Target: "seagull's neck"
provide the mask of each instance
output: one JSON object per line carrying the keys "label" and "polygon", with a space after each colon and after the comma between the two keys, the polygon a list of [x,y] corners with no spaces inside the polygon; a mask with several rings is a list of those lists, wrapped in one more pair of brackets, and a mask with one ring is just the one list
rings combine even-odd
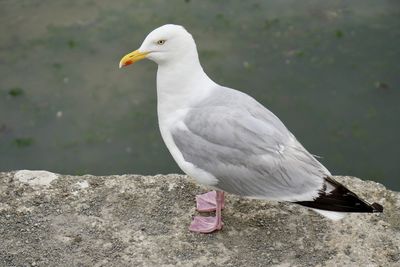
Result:
{"label": "seagull's neck", "polygon": [[200,64],[198,57],[197,54],[182,58],[177,61],[159,64],[157,74],[157,88],[158,110],[159,120],[180,109],[184,109],[207,96],[216,85],[206,74]]}

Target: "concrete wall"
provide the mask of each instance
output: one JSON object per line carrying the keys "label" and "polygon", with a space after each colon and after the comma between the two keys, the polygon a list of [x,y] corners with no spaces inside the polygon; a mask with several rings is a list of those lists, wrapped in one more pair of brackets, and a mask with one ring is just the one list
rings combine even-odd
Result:
{"label": "concrete wall", "polygon": [[191,233],[187,229],[192,216],[196,214],[194,207],[194,195],[207,190],[193,183],[187,176],[175,175],[141,176],[137,175],[107,176],[75,176],[61,175],[44,172],[19,171],[0,174],[0,266],[400,266],[400,193],[387,190],[382,185],[350,177],[336,177],[351,189],[368,200],[379,202],[385,209],[383,214],[352,214],[338,222],[332,222],[305,208],[294,204],[249,200],[228,195],[224,213],[224,229],[217,233],[205,235]]}

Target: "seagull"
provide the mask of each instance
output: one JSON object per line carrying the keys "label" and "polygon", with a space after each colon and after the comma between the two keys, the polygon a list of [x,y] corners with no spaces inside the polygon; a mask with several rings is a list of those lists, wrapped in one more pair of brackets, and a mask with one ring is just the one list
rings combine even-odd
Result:
{"label": "seagull", "polygon": [[248,198],[277,201],[287,201],[305,206],[332,220],[342,219],[347,213],[357,212],[364,213],[383,212],[383,207],[377,203],[370,204],[332,178],[331,174],[313,155],[309,153],[286,127],[279,118],[252,97],[242,92],[217,84],[207,76],[200,63],[196,45],[192,36],[183,26],[168,24],[151,31],[138,49],[124,56],[119,63],[119,68],[124,67],[146,58],[158,64],[157,77],[157,106],[159,127],[163,139],[172,156],[182,171],[199,183],[215,189],[213,191],[196,196],[196,207],[199,212],[215,212],[215,217],[195,216],[188,230],[199,233],[210,233],[222,229],[223,223],[221,214],[224,207],[224,192]]}

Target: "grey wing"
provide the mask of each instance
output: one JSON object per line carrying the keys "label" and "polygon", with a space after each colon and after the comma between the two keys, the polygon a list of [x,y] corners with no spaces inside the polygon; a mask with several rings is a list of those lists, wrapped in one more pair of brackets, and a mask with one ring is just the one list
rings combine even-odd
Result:
{"label": "grey wing", "polygon": [[218,180],[216,187],[227,192],[247,197],[291,201],[312,200],[323,186],[323,178],[330,175],[329,171],[309,153],[303,147],[276,116],[250,97],[237,91],[233,92],[227,91],[229,95],[216,96],[201,103],[196,107],[190,110],[184,120],[185,127],[176,128],[172,130],[172,138],[186,161],[211,174]]}

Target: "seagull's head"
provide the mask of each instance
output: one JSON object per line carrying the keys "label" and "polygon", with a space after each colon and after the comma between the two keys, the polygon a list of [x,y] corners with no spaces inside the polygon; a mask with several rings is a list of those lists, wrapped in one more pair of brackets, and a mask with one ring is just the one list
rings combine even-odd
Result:
{"label": "seagull's head", "polygon": [[190,33],[186,31],[183,26],[178,25],[168,24],[155,29],[149,33],[143,42],[140,48],[124,56],[119,63],[120,68],[134,63],[145,58],[149,59],[159,64],[171,62],[188,56],[189,55],[197,54],[196,46],[193,38]]}

